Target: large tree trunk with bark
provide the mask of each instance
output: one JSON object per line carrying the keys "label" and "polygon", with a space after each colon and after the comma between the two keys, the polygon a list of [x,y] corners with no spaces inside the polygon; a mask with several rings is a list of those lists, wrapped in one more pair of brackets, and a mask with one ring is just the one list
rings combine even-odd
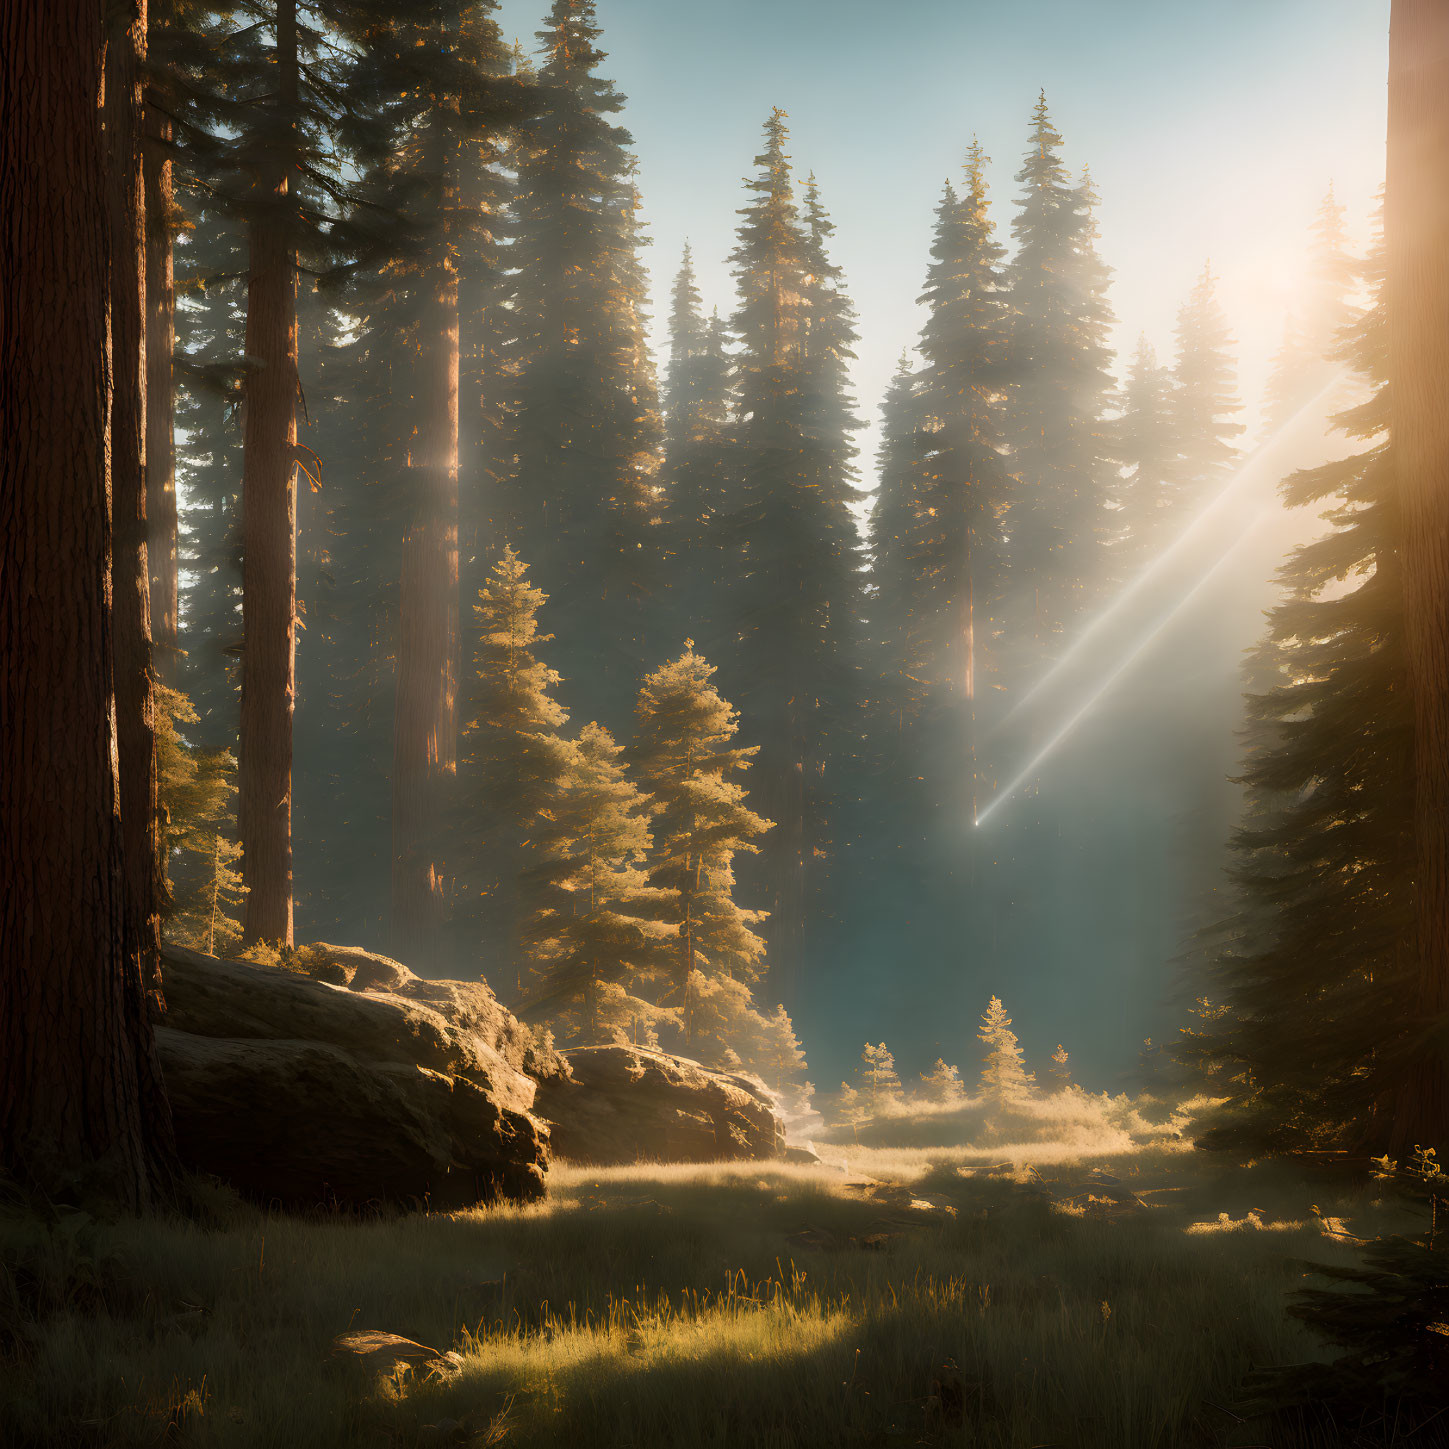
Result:
{"label": "large tree trunk with bark", "polygon": [[[284,152],[259,180],[250,227],[246,338],[247,369],[242,502],[243,566],[243,639],[239,750],[238,821],[246,890],[245,937],[290,945],[293,941],[291,783],[295,661],[297,315],[297,269],[293,156]],[[277,0],[277,104],[287,118],[294,116],[298,97],[298,44],[295,0]]]}
{"label": "large tree trunk with bark", "polygon": [[142,72],[146,43],[146,4],[141,0],[136,9],[114,11],[106,58],[104,119],[109,165],[110,282],[112,389],[110,416],[111,437],[113,650],[128,951],[158,1006],[160,999],[160,860],[157,830],[157,758],[147,556],[146,361],[146,229],[144,205]]}
{"label": "large tree trunk with bark", "polygon": [[[175,347],[174,214],[172,162],[169,152],[173,124],[157,105],[163,100],[152,77],[146,110],[145,196],[146,255],[146,425],[148,556],[151,584],[150,608],[156,672],[161,681],[175,688],[179,675],[179,606],[178,515],[175,484],[173,357]],[[164,3],[151,5],[149,19],[153,34],[163,21]]]}
{"label": "large tree trunk with bark", "polygon": [[402,542],[393,773],[392,935],[396,954],[406,962],[431,961],[440,945],[444,908],[444,880],[440,856],[443,814],[456,772],[459,556],[458,551],[459,325],[457,257],[446,216],[457,200],[452,157],[445,161],[443,218],[429,275],[429,301],[422,318],[417,397],[420,409],[415,459],[416,511]]}
{"label": "large tree trunk with bark", "polygon": [[[1443,0],[1394,0],[1391,19],[1386,223],[1391,437],[1401,499],[1405,629],[1415,706],[1417,958],[1417,999],[1411,1003],[1415,1036],[1449,1017],[1449,5]],[[1440,1028],[1415,1047],[1395,1115],[1393,1138],[1396,1148],[1449,1145],[1449,1062]]]}
{"label": "large tree trunk with bark", "polygon": [[0,9],[0,348],[0,786],[0,1170],[62,1200],[95,1195],[131,1208],[144,1206],[164,1183],[170,1158],[170,1130],[136,956],[128,949],[112,664],[109,323],[111,194],[100,114],[108,7],[99,0],[16,0]]}

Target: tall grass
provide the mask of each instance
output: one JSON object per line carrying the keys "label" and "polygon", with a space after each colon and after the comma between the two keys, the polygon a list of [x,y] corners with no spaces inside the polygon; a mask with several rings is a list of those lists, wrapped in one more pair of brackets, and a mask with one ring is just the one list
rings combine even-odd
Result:
{"label": "tall grass", "polygon": [[[1317,1346],[1282,1312],[1300,1257],[1347,1258],[1351,1250],[1325,1235],[1325,1222],[1376,1223],[1386,1211],[1367,1197],[1306,1183],[1281,1167],[1223,1166],[1189,1152],[1170,1134],[1095,1153],[1044,1140],[1015,1147],[838,1144],[821,1149],[847,1169],[732,1166],[556,1170],[544,1204],[362,1222],[282,1218],[231,1205],[210,1228],[182,1222],[94,1223],[75,1214],[0,1217],[0,1439],[7,1445],[160,1445],[296,1449],[449,1444],[595,1449],[922,1444],[1100,1449],[1267,1444],[1262,1426],[1238,1422],[1231,1407],[1250,1368],[1314,1357]],[[378,1380],[328,1358],[333,1337],[354,1328],[383,1328],[460,1355],[456,1369]],[[903,1120],[899,1135],[917,1142],[932,1131]]]}

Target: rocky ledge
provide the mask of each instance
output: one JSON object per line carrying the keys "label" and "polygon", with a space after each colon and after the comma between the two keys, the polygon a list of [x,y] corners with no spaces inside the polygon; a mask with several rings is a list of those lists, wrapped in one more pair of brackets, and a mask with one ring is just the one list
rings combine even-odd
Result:
{"label": "rocky ledge", "polygon": [[696,1062],[644,1048],[625,1046],[594,1046],[564,1052],[567,1073],[541,1077],[534,1109],[551,1123],[554,1149],[560,1158],[597,1165],[625,1164],[643,1161],[682,1162],[779,1159],[785,1154],[784,1129],[771,1093],[756,1078],[713,1071]]}
{"label": "rocky ledge", "polygon": [[533,1110],[537,1082],[566,1071],[558,1054],[542,1050],[483,983],[425,981],[395,961],[351,948],[313,948],[331,964],[333,982],[167,946],[162,959],[167,1015],[156,1037],[184,1164],[214,1175],[255,1198],[294,1207],[396,1203],[451,1208],[502,1198],[526,1200],[542,1194],[549,1153],[547,1129]]}

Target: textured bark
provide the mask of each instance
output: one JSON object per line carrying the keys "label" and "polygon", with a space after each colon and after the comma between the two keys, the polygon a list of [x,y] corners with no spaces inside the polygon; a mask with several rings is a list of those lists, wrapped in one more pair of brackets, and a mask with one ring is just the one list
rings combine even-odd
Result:
{"label": "textured bark", "polygon": [[[456,708],[458,673],[458,548],[459,330],[457,258],[445,222],[431,270],[431,296],[421,329],[423,351],[419,359],[416,512],[403,540],[399,604],[399,637],[394,731],[393,806],[392,933],[395,952],[406,961],[432,960],[439,946],[444,906],[444,883],[439,854],[443,808],[456,773]],[[446,184],[445,209],[452,203],[454,184],[450,177]]]}
{"label": "textured bark", "polygon": [[[1402,506],[1405,631],[1415,705],[1417,968],[1416,1028],[1426,1031],[1449,1015],[1449,6],[1442,0],[1394,0],[1391,20],[1386,224],[1391,436]],[[1396,1109],[1393,1136],[1398,1149],[1449,1143],[1449,1070],[1440,1027],[1416,1050]]]}
{"label": "textured bark", "polygon": [[127,949],[112,666],[111,570],[108,180],[100,116],[107,7],[98,0],[19,0],[0,9],[0,348],[0,881],[0,1169],[64,1201],[94,1194],[133,1208],[146,1204],[164,1178],[170,1134],[140,977]]}
{"label": "textured bark", "polygon": [[142,78],[146,41],[146,3],[141,0],[136,8],[113,11],[106,61],[104,118],[109,176],[111,351],[112,626],[127,944],[144,983],[159,1005],[160,861],[157,828],[157,765],[147,557],[146,366],[146,247],[142,154],[143,137]]}
{"label": "textured bark", "polygon": [[[178,519],[175,483],[173,360],[175,345],[175,313],[172,161],[168,150],[171,140],[171,121],[151,103],[146,108],[145,199],[146,237],[146,372],[147,543],[151,585],[150,602],[155,669],[162,682],[175,687],[179,673],[178,642],[179,616]],[[152,4],[150,20],[154,28],[159,7]]]}
{"label": "textured bark", "polygon": [[[297,256],[291,189],[294,157],[284,152],[259,180],[250,227],[246,338],[247,367],[242,502],[243,566],[243,641],[239,747],[238,820],[246,898],[245,939],[293,943],[291,783],[295,666],[297,310]],[[277,0],[277,101],[285,114],[294,114],[298,95],[296,0]]]}

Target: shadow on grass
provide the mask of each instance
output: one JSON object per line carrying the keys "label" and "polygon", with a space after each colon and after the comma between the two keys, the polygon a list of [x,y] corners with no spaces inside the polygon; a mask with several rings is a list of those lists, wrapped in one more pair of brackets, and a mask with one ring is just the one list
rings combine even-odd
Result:
{"label": "shadow on grass", "polygon": [[[561,1171],[548,1204],[365,1222],[285,1220],[239,1210],[229,1227],[0,1220],[10,1298],[1,1299],[0,1390],[5,1444],[225,1446],[229,1449],[355,1449],[453,1443],[615,1449],[925,1443],[1113,1449],[1258,1443],[1222,1409],[1250,1367],[1308,1357],[1313,1347],[1282,1312],[1302,1243],[1269,1233],[1185,1235],[1183,1211],[1146,1211],[1124,1218],[1065,1213],[1030,1175],[982,1180],[944,1153],[908,1188],[852,1183],[828,1171],[768,1167]],[[369,1383],[327,1361],[332,1337],[359,1328],[379,1328],[462,1354],[452,1379]],[[1178,1173],[1166,1159],[1136,1178]],[[1193,1181],[1194,1208],[1215,1190]]]}

